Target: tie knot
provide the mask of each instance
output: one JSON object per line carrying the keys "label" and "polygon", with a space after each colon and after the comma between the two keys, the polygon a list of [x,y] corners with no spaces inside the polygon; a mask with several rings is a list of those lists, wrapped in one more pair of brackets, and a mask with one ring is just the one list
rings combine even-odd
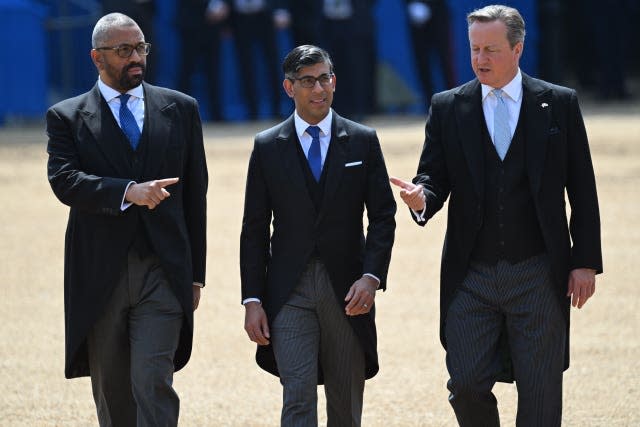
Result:
{"label": "tie knot", "polygon": [[503,94],[503,90],[501,89],[493,89],[493,92],[495,96],[499,99],[502,99]]}
{"label": "tie knot", "polygon": [[317,126],[309,126],[306,130],[306,131],[313,139],[319,138],[320,128]]}
{"label": "tie knot", "polygon": [[121,105],[126,105],[131,95],[129,94],[122,94],[117,97],[120,98]]}

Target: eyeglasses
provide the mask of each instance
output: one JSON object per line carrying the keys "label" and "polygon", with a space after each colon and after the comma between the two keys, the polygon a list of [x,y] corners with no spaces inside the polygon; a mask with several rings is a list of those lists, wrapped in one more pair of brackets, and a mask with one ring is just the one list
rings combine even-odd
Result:
{"label": "eyeglasses", "polygon": [[334,73],[330,73],[328,74],[323,74],[317,77],[311,76],[304,76],[299,78],[293,77],[287,78],[291,81],[299,81],[302,87],[307,88],[311,88],[315,87],[317,81],[323,87],[329,87],[333,82]]}
{"label": "eyeglasses", "polygon": [[122,44],[118,46],[110,47],[98,47],[93,50],[114,50],[119,57],[124,58],[129,58],[135,50],[139,56],[147,56],[150,52],[150,43],[142,42],[134,46],[127,44]]}

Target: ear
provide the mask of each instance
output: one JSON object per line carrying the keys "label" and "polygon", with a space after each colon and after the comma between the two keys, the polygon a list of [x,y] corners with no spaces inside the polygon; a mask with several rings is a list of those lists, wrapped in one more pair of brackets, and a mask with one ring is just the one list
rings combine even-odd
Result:
{"label": "ear", "polygon": [[293,98],[294,96],[294,92],[293,83],[292,81],[288,79],[284,79],[283,82],[283,87],[285,91],[290,98]]}
{"label": "ear", "polygon": [[518,61],[520,59],[523,51],[523,46],[524,48],[523,42],[518,42],[514,47],[514,52],[517,57]]}
{"label": "ear", "polygon": [[90,54],[91,58],[95,66],[99,69],[101,69],[102,64],[104,60],[103,59],[102,54],[98,51],[94,49],[93,48],[90,52]]}

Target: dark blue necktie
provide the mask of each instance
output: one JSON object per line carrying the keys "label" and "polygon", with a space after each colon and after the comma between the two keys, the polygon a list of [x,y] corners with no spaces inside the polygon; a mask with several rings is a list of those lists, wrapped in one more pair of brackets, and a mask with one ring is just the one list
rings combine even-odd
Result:
{"label": "dark blue necktie", "polygon": [[305,130],[312,138],[312,142],[307,156],[310,168],[316,180],[319,181],[320,179],[322,169],[321,158],[320,142],[319,138],[320,128],[317,126],[310,126]]}
{"label": "dark blue necktie", "polygon": [[129,141],[132,148],[136,150],[140,139],[141,133],[134,116],[127,106],[127,102],[130,97],[130,94],[122,94],[119,96],[121,105],[119,111],[120,126]]}

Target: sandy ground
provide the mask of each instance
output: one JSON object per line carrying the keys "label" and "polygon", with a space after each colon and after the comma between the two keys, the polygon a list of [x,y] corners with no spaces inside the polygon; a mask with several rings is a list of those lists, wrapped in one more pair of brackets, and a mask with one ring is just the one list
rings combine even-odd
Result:
{"label": "sandy ground", "polygon": [[[63,273],[63,240],[68,209],[55,199],[46,180],[46,138],[41,125],[22,128],[0,128],[0,324],[0,426],[97,426],[89,379],[64,380]],[[614,108],[589,107],[585,115],[598,182],[602,221],[605,273],[597,278],[597,293],[584,309],[572,311],[572,365],[564,377],[564,426],[640,426],[640,341],[638,337],[640,292],[632,268],[640,253],[640,106],[634,105]],[[242,330],[244,310],[240,305],[238,252],[246,167],[254,132],[271,125],[265,122],[240,125],[206,126],[205,134],[210,173],[208,224],[208,281],[196,319],[195,343],[192,359],[185,369],[175,375],[175,387],[181,397],[181,426],[278,426],[282,388],[277,379],[260,370],[253,360],[254,348]],[[381,372],[366,384],[363,426],[451,426],[456,424],[447,400],[444,354],[438,340],[438,278],[445,219],[443,212],[423,230],[416,226],[402,207],[397,214],[397,232],[387,292],[377,294]],[[377,118],[367,123],[378,129],[390,174],[410,178],[414,174],[423,139],[423,118]],[[517,396],[514,385],[495,386],[503,425],[514,425]],[[318,389],[320,422],[325,423],[323,391]]]}

